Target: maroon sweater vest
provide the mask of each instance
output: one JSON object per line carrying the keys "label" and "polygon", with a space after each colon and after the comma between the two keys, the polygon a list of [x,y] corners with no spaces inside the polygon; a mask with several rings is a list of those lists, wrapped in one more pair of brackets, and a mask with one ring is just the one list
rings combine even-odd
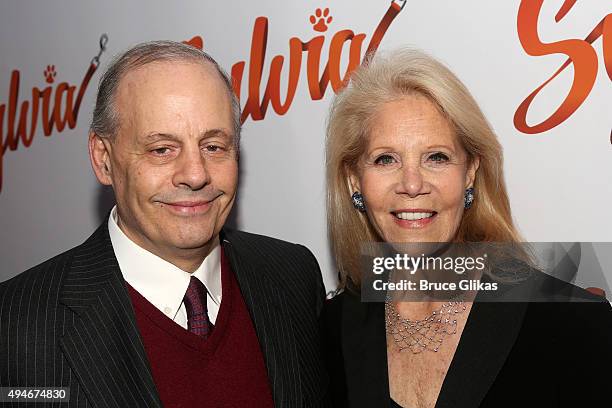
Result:
{"label": "maroon sweater vest", "polygon": [[256,407],[269,408],[274,406],[262,353],[250,316],[233,273],[223,252],[221,258],[222,300],[219,312],[211,335],[205,340],[181,327],[166,316],[129,285],[128,286],[138,326],[151,367],[154,381],[164,407]]}

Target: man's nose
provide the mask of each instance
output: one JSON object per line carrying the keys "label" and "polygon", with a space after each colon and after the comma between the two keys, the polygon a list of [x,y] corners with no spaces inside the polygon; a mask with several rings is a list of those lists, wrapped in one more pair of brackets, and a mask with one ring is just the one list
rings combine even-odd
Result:
{"label": "man's nose", "polygon": [[177,160],[177,167],[174,176],[174,185],[178,187],[187,187],[192,190],[198,190],[210,183],[210,174],[207,168],[207,163],[205,158],[199,147],[183,148]]}

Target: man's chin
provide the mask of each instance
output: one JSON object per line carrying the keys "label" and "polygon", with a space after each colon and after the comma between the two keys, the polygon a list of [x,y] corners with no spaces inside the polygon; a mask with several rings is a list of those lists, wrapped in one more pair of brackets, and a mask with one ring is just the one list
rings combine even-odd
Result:
{"label": "man's chin", "polygon": [[185,251],[211,248],[213,246],[218,242],[217,238],[219,234],[214,234],[209,231],[206,233],[199,234],[195,236],[183,237],[176,239],[176,237],[171,241],[173,246],[179,250],[183,250]]}
{"label": "man's chin", "polygon": [[166,225],[159,225],[159,230],[164,231],[163,236],[158,237],[170,246],[175,248],[179,251],[185,251],[211,248],[218,240],[218,236],[220,228],[216,228],[216,223],[199,223],[194,220],[183,220],[180,223],[172,222],[163,223]]}

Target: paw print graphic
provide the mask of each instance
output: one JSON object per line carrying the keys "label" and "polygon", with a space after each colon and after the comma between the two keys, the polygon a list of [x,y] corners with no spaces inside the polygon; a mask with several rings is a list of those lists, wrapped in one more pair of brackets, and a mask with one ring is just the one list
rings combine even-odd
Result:
{"label": "paw print graphic", "polygon": [[187,41],[183,41],[183,43],[199,49],[202,50],[203,50],[203,39],[199,36],[194,36],[194,37]]}
{"label": "paw print graphic", "polygon": [[318,32],[324,32],[328,30],[328,25],[332,22],[333,18],[330,14],[328,7],[323,10],[317,8],[314,15],[310,15],[310,21],[313,25],[313,29]]}
{"label": "paw print graphic", "polygon": [[56,76],[55,65],[47,65],[47,66],[43,74],[45,78],[47,83],[53,83]]}

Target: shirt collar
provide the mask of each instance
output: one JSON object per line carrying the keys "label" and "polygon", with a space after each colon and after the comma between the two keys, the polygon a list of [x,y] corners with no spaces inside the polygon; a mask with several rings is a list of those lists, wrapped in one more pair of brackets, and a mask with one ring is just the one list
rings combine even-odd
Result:
{"label": "shirt collar", "polygon": [[[144,249],[128,238],[118,225],[118,215],[115,206],[112,210],[108,222],[108,229],[114,251],[121,271],[125,280],[151,303],[164,313],[176,315],[182,302],[192,274],[182,270],[171,263]],[[212,300],[219,305],[221,301],[221,246],[217,244],[193,274],[197,278],[205,285]]]}

